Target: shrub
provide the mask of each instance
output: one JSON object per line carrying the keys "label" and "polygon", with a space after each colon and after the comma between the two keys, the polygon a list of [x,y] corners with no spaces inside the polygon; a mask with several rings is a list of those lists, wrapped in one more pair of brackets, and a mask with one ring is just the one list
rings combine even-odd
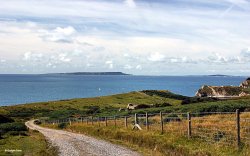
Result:
{"label": "shrub", "polygon": [[189,97],[191,98],[187,98],[183,100],[182,100],[181,104],[183,105],[192,103],[207,102],[215,102],[220,100],[218,98],[208,97]]}
{"label": "shrub", "polygon": [[173,106],[171,104],[164,102],[166,103],[159,104],[155,104],[154,107],[162,107]]}
{"label": "shrub", "polygon": [[59,125],[58,123],[58,128],[60,129],[64,129],[69,125],[66,123],[60,123]]}
{"label": "shrub", "polygon": [[10,118],[6,117],[2,115],[0,115],[0,124],[3,123],[7,123],[14,122],[14,120]]}
{"label": "shrub", "polygon": [[100,113],[100,107],[98,106],[88,106],[87,110],[88,109],[86,112],[86,114],[91,114]]}
{"label": "shrub", "polygon": [[0,133],[4,134],[10,131],[27,131],[27,128],[24,123],[16,122],[12,122],[14,123],[8,123],[0,124],[0,129],[2,132]]}
{"label": "shrub", "polygon": [[176,122],[179,121],[177,122],[181,121],[181,120],[178,115],[174,114],[170,114],[164,119],[162,120],[165,122],[174,122],[174,121]]}
{"label": "shrub", "polygon": [[192,103],[191,102],[191,100],[187,98],[187,99],[182,100],[181,105],[184,105]]}
{"label": "shrub", "polygon": [[32,132],[36,133],[40,133],[39,132],[38,130],[32,130]]}
{"label": "shrub", "polygon": [[34,122],[35,124],[40,125],[41,123],[41,121],[39,120],[35,120]]}
{"label": "shrub", "polygon": [[136,109],[140,109],[149,108],[152,106],[144,104],[140,104],[136,106]]}
{"label": "shrub", "polygon": [[163,90],[164,91],[156,90],[142,90],[144,91],[140,91],[148,95],[152,96],[154,95],[166,98],[176,99],[178,100],[182,100],[187,98],[187,96],[179,95],[180,94],[175,94],[169,91]]}
{"label": "shrub", "polygon": [[9,131],[8,134],[12,136],[27,136],[29,135],[25,132],[27,131]]}

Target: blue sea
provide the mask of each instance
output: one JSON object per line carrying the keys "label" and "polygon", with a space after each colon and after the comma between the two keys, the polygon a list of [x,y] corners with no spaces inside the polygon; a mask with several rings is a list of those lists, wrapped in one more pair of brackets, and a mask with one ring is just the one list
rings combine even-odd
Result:
{"label": "blue sea", "polygon": [[234,85],[238,86],[246,77],[227,76],[223,77],[209,76],[134,76],[130,75],[112,76],[103,75],[105,76],[67,75],[0,75],[0,106],[20,104],[36,102],[48,101],[77,98],[92,97],[108,95],[121,93],[151,89],[158,90],[169,90],[175,93],[190,96],[194,96],[196,91],[204,84],[211,85]]}

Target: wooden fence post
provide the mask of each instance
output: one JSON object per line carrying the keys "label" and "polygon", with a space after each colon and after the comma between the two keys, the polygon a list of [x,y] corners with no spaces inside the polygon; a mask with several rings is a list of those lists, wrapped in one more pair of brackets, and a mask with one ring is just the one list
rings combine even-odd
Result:
{"label": "wooden fence post", "polygon": [[160,112],[160,117],[161,129],[161,134],[163,134],[164,130],[163,123],[163,119],[162,112]]}
{"label": "wooden fence post", "polygon": [[135,112],[135,120],[134,118],[135,122],[134,120],[135,124],[138,124],[137,118],[137,114]]}
{"label": "wooden fence post", "polygon": [[115,128],[117,125],[116,120],[116,116],[114,116],[114,120]]}
{"label": "wooden fence post", "polygon": [[86,119],[86,123],[88,126],[88,116]]}
{"label": "wooden fence post", "polygon": [[187,115],[188,127],[188,138],[191,138],[192,133],[191,126],[191,115],[188,111]]}
{"label": "wooden fence post", "polygon": [[100,128],[100,117],[98,117],[98,125]]}
{"label": "wooden fence post", "polygon": [[81,116],[81,123],[83,123],[83,118]]}
{"label": "wooden fence post", "polygon": [[236,124],[237,138],[237,145],[239,149],[241,145],[240,131],[240,113],[238,108],[236,111]]}
{"label": "wooden fence post", "polygon": [[91,116],[91,123],[93,126],[94,122],[93,124],[94,120],[93,122],[93,116]]}
{"label": "wooden fence post", "polygon": [[107,117],[105,117],[105,125],[106,127],[108,123],[107,122]]}
{"label": "wooden fence post", "polygon": [[71,126],[71,121],[69,117],[69,123]]}
{"label": "wooden fence post", "polygon": [[127,116],[125,116],[125,127],[127,128],[128,127],[127,122]]}
{"label": "wooden fence post", "polygon": [[146,111],[146,126],[147,132],[149,130],[148,117],[148,113]]}

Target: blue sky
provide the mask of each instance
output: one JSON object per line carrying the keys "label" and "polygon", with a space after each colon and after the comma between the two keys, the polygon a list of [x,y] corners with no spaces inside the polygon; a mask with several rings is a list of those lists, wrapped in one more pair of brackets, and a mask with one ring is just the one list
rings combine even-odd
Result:
{"label": "blue sky", "polygon": [[223,0],[219,1],[209,0],[157,0],[153,1],[147,0],[93,0],[89,1],[81,0],[9,0],[1,2],[0,11],[0,73],[39,73],[89,71],[120,71],[133,74],[154,75],[192,75],[215,74],[249,75],[250,69],[250,0]]}

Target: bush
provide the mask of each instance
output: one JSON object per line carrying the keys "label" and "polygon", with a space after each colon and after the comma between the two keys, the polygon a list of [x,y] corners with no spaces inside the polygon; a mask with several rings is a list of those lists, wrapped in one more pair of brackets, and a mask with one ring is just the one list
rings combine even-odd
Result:
{"label": "bush", "polygon": [[163,103],[161,104],[155,104],[154,107],[162,107],[173,106],[171,104],[167,103]]}
{"label": "bush", "polygon": [[12,122],[14,123],[8,123],[0,124],[0,129],[4,130],[5,131],[27,131],[27,128],[24,123],[16,122]]}
{"label": "bush", "polygon": [[12,136],[27,136],[29,135],[25,132],[27,131],[10,131],[6,134],[8,134]]}
{"label": "bush", "polygon": [[187,98],[187,96],[179,95],[180,94],[175,94],[169,91],[163,90],[164,91],[156,90],[142,90],[144,91],[140,91],[148,95],[152,96],[154,95],[166,98],[176,99],[178,100],[182,100]]}
{"label": "bush", "polygon": [[2,115],[0,115],[0,124],[3,123],[7,123],[14,122],[14,120],[10,118],[6,117]]}
{"label": "bush", "polygon": [[64,129],[69,125],[66,123],[60,123],[59,125],[58,123],[58,128],[60,129]]}
{"label": "bush", "polygon": [[184,99],[183,101],[182,99],[181,105],[184,105],[192,103],[191,102],[191,100],[189,99]]}
{"label": "bush", "polygon": [[86,114],[91,114],[100,113],[100,107],[98,106],[89,106],[87,107],[88,111],[87,109]]}
{"label": "bush", "polygon": [[177,122],[181,121],[181,120],[178,115],[174,114],[170,114],[164,119],[162,120],[165,122]]}
{"label": "bush", "polygon": [[181,104],[184,105],[192,103],[207,102],[215,102],[220,100],[218,98],[206,97],[189,97],[191,98],[187,98],[183,100],[182,100]]}
{"label": "bush", "polygon": [[41,123],[41,121],[37,120],[36,120],[33,122],[37,125],[40,125]]}
{"label": "bush", "polygon": [[36,133],[40,133],[39,132],[38,130],[32,130],[32,132]]}
{"label": "bush", "polygon": [[150,108],[152,106],[144,104],[140,104],[136,106],[136,109],[141,109]]}
{"label": "bush", "polygon": [[13,131],[27,131],[27,128],[24,123],[16,122],[12,122],[14,123],[8,123],[0,124],[0,128],[1,132],[0,132],[2,135],[8,132]]}

